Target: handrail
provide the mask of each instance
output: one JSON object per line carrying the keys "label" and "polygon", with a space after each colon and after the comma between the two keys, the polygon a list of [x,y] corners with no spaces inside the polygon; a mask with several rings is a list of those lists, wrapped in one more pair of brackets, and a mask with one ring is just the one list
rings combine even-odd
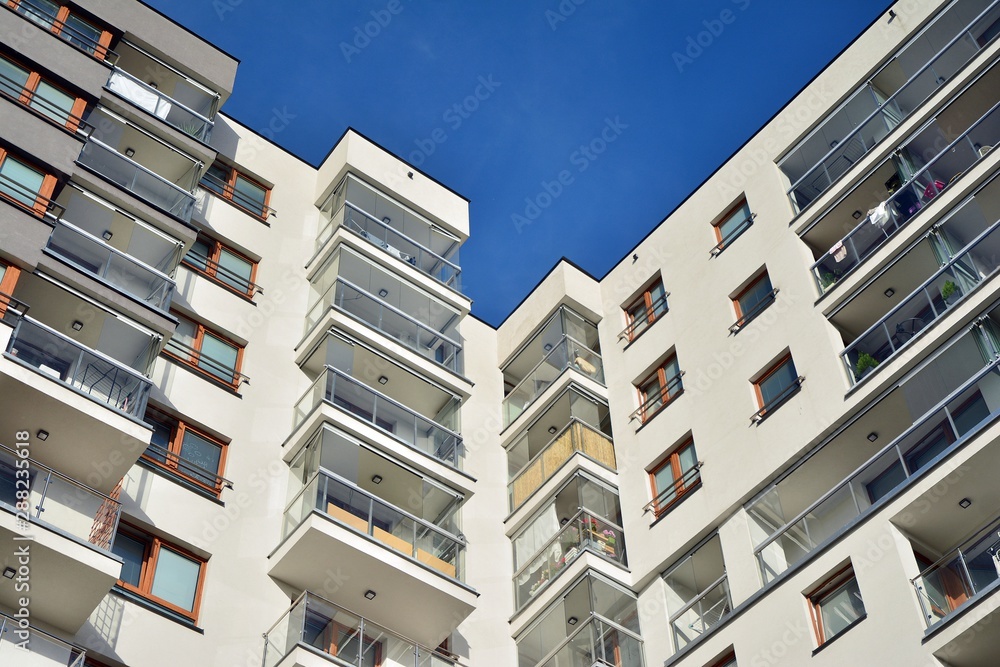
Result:
{"label": "handrail", "polygon": [[[151,457],[146,457],[151,461],[160,464],[165,464],[165,461],[174,461],[173,465],[187,477],[194,477],[194,483],[200,486],[208,486],[197,481],[198,477],[216,480],[212,489],[220,491],[224,488],[233,489],[233,482],[215,472],[202,467],[185,459],[179,454],[173,452],[166,448],[150,443],[147,447],[147,451],[152,451],[166,460],[164,461]],[[190,474],[180,469],[190,470]]]}
{"label": "handrail", "polygon": [[0,321],[12,326],[8,319],[8,315],[12,316],[11,319],[18,320],[29,310],[29,305],[4,292],[0,292]]}
{"label": "handrail", "polygon": [[[645,419],[640,419],[647,409],[650,404],[656,401],[660,401],[660,405],[656,408],[654,414],[667,405],[683,392],[683,386],[682,379],[686,372],[681,370],[668,379],[664,385],[660,387],[656,394],[649,397],[639,405],[640,406],[629,415],[629,422],[639,419],[643,423],[654,415],[650,415]],[[671,390],[680,385],[680,390],[671,394]]]}
{"label": "handrail", "polygon": [[[47,32],[52,32],[51,28],[58,25],[59,32],[53,34],[77,49],[109,64],[117,62],[119,54],[89,37],[75,28],[57,20],[57,17],[50,15],[32,4],[30,0],[21,0],[14,6],[7,2],[1,3],[4,7],[30,21],[50,28]],[[91,49],[86,48],[84,44],[89,45]],[[63,36],[68,34],[69,38]]]}
{"label": "handrail", "polygon": [[974,546],[978,544],[991,533],[995,533],[1000,527],[1000,519],[993,519],[988,523],[974,530],[972,534],[960,540],[957,545],[948,551],[929,566],[925,568],[915,577],[911,579],[911,583],[915,583],[919,579],[940,568],[941,565],[952,559],[953,555],[967,550],[968,545]]}
{"label": "handrail", "polygon": [[[599,523],[605,524],[614,530],[620,531],[619,535],[624,539],[624,528],[610,520],[584,507],[580,507],[576,513],[565,522],[548,540],[526,559],[524,563],[514,572],[513,578],[516,580],[534,561],[554,544],[559,541],[562,535],[572,529],[579,529],[575,522],[585,515]],[[586,544],[582,549],[589,549],[591,544]],[[518,534],[511,538],[516,540]]]}
{"label": "handrail", "polygon": [[729,331],[734,334],[739,332],[745,326],[770,305],[775,302],[777,294],[779,293],[779,288],[774,288],[747,312],[742,315],[734,324],[729,327]]}
{"label": "handrail", "polygon": [[700,478],[700,471],[703,466],[703,462],[699,461],[696,464],[683,473],[680,477],[672,481],[671,486],[660,492],[655,498],[644,505],[641,512],[645,513],[657,508],[664,498],[670,494],[679,495],[679,489],[685,488],[697,478]]}
{"label": "handrail", "polygon": [[[212,369],[233,378],[228,384],[234,385],[249,384],[250,380],[248,376],[232,367],[226,366],[217,360],[203,353],[197,349],[172,337],[168,341],[164,348],[164,353],[190,365],[191,364],[221,381],[226,381],[214,373]],[[175,348],[188,355],[186,359],[169,348]],[[211,368],[206,368],[199,366],[202,360],[206,361]]]}
{"label": "handrail", "polygon": [[207,172],[201,178],[198,185],[206,190],[233,203],[238,207],[264,220],[272,216],[276,216],[277,212],[271,207],[251,199],[228,183]]}
{"label": "handrail", "polygon": [[[94,129],[92,125],[70,111],[60,108],[46,97],[28,89],[0,72],[0,95],[30,111],[56,126],[72,131],[84,137],[88,137]],[[66,116],[67,122],[60,122],[45,112]],[[41,103],[38,107],[32,106],[33,101],[40,101]],[[28,102],[22,101],[22,97],[30,98]],[[11,94],[13,90],[19,91],[18,95]],[[67,127],[72,122],[73,128]]]}
{"label": "handrail", "polygon": [[[562,334],[559,343],[554,344],[551,348],[542,358],[511,390],[506,396],[509,396],[517,392],[521,387],[538,369],[542,367],[549,358],[562,346],[569,342],[573,343],[581,350],[589,353],[599,360],[604,361],[601,355],[567,334]],[[560,372],[565,370],[573,366],[573,361],[567,353],[567,362],[561,367]]]}
{"label": "handrail", "polygon": [[[642,318],[635,318],[623,331],[618,334],[617,339],[619,340],[623,339],[632,340],[638,335],[634,331],[640,328],[640,325],[651,325],[662,315],[670,311],[667,302],[670,293],[666,292],[653,302],[644,311]],[[649,322],[650,318],[652,318],[653,322]],[[662,304],[663,309],[659,310]]]}
{"label": "handrail", "polygon": [[54,224],[58,227],[65,227],[77,233],[98,244],[111,253],[128,261],[133,264],[137,265],[165,281],[174,283],[174,281],[170,276],[156,268],[114,247],[95,236],[89,232],[73,224],[60,217]]}
{"label": "handrail", "polygon": [[[556,656],[566,647],[572,644],[578,635],[592,626],[599,623],[608,626],[616,631],[624,634],[638,644],[643,644],[642,638],[623,626],[590,609],[588,619],[579,623],[570,634],[546,654],[536,665],[543,667],[551,667],[551,661]],[[638,667],[638,665],[624,664],[621,667]]]}
{"label": "handrail", "polygon": [[[30,638],[39,637],[46,642],[64,649],[68,655],[66,659],[72,661],[67,663],[65,667],[83,667],[86,656],[86,650],[69,642],[63,640],[30,624],[24,625],[18,620],[0,611],[0,644],[4,641],[3,637],[5,633],[16,628],[23,631],[27,628]],[[29,653],[33,652],[29,644],[25,644],[26,648]],[[20,637],[18,642],[11,642],[16,645],[20,645]]]}
{"label": "handrail", "polygon": [[757,423],[763,419],[768,412],[774,410],[798,390],[805,378],[804,376],[798,376],[790,385],[783,390],[773,399],[770,402],[763,406],[750,417],[751,422]]}
{"label": "handrail", "polygon": [[712,257],[718,256],[725,248],[752,226],[758,213],[752,212],[734,229],[729,235],[721,239],[709,252]]}
{"label": "handrail", "polygon": [[[989,13],[996,6],[1000,4],[1000,0],[994,0],[988,7],[963,28],[943,47],[935,54],[895,92],[878,105],[878,108],[862,121],[855,124],[854,128],[834,146],[815,164],[787,190],[787,194],[791,198],[793,206],[798,210],[798,206],[793,194],[794,190],[821,164],[841,147],[856,136],[872,119],[882,112],[883,108],[891,103],[913,82],[924,74],[937,60],[943,54],[969,33],[969,29]],[[902,53],[919,36],[924,34],[923,30],[890,57],[854,94],[858,93],[871,83],[871,81]],[[792,149],[787,155],[793,154],[805,140],[809,138],[812,133],[809,134]],[[912,114],[921,105],[917,105],[911,113],[903,116],[906,117]],[[965,68],[971,58],[960,66]],[[824,122],[833,115],[832,113],[823,119]],[[831,183],[824,191],[833,187]],[[927,98],[921,99],[922,104]],[[823,127],[822,123],[817,127]],[[811,201],[816,201],[817,197]],[[981,48],[977,53],[981,52]]]}
{"label": "handrail", "polygon": [[[203,127],[194,137],[204,140],[214,125],[212,120],[145,82],[115,64],[113,68],[106,87],[125,99],[131,101],[125,93],[114,89],[112,82],[115,76],[122,76],[141,87],[147,92],[155,96],[160,100],[169,102],[171,109],[176,107],[202,121]],[[162,120],[177,128],[190,133],[188,129],[169,121],[163,116]]]}
{"label": "handrail", "polygon": [[118,150],[91,136],[88,139],[84,147],[92,143],[97,145],[101,148],[112,153],[120,159],[129,163],[138,169],[155,178],[176,191],[193,201],[195,198],[191,192],[172,182],[118,151]]}
{"label": "handrail", "polygon": [[[246,285],[244,292],[248,297],[252,298],[258,293],[263,293],[261,286],[237,274],[206,256],[199,253],[192,248],[181,258],[181,262],[190,268],[209,278],[216,278],[220,273],[237,283]],[[207,268],[214,272],[216,276],[211,275],[205,270]],[[196,258],[197,263],[188,259],[190,257]],[[228,287],[233,287],[233,286],[222,283]]]}
{"label": "handrail", "polygon": [[[727,573],[723,571],[723,574],[707,587],[701,591],[687,603],[676,612],[668,618],[668,623],[673,624],[678,618],[691,609],[700,602],[719,586],[727,581]],[[727,599],[729,596],[728,589],[727,591]]]}
{"label": "handrail", "polygon": [[[41,196],[37,191],[33,191],[6,175],[0,173],[0,188],[12,189],[15,194],[0,193],[0,200],[4,200],[34,215],[54,220],[64,214],[64,208],[50,198]],[[15,196],[22,196],[26,198],[30,198],[37,203],[39,201],[45,205],[45,211],[41,212],[32,206],[19,200]]]}

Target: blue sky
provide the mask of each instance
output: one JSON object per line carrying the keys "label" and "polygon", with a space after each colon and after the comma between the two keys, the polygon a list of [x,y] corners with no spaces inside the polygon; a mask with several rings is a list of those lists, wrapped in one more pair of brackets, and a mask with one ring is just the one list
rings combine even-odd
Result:
{"label": "blue sky", "polygon": [[377,0],[301,0],[292,4],[252,0],[147,0],[151,5],[241,60],[235,90],[223,111],[255,130],[266,129],[277,113],[289,120],[273,140],[311,163],[318,163],[349,125],[471,200],[471,239],[462,247],[463,291],[473,299],[473,314],[496,326],[563,255],[600,278],[886,8],[888,0],[727,0],[609,3],[592,0],[542,0],[537,2]]}

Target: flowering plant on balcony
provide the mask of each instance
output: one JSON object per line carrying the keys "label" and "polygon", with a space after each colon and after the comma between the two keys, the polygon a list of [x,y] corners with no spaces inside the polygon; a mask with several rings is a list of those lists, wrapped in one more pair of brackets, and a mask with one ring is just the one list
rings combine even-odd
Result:
{"label": "flowering plant on balcony", "polygon": [[609,529],[605,529],[601,534],[604,539],[604,542],[609,545],[614,545],[616,541],[616,535],[613,531]]}

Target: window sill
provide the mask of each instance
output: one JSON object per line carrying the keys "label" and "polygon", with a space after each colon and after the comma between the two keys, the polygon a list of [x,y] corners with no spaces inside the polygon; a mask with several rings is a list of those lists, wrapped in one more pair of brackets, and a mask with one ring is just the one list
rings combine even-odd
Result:
{"label": "window sill", "polygon": [[836,635],[825,642],[812,651],[812,656],[815,656],[829,646],[838,639],[848,633],[852,629],[867,618],[867,613],[866,613],[850,623]]}
{"label": "window sill", "polygon": [[204,634],[204,630],[190,619],[165,608],[162,606],[124,588],[117,584],[110,590],[114,594],[163,617],[200,634]]}

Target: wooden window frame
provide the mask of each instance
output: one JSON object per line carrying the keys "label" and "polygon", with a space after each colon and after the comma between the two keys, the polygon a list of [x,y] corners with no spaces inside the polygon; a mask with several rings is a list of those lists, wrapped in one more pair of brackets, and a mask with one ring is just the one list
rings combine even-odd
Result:
{"label": "wooden window frame", "polygon": [[[241,372],[245,347],[228,337],[196,320],[171,310],[171,314],[183,321],[189,322],[195,326],[195,336],[190,346],[195,354],[186,358],[169,350],[169,344],[162,349],[164,354],[205,377],[237,391],[242,383],[244,378]],[[198,365],[204,340],[206,334],[209,334],[236,348],[237,352],[237,359],[232,371],[233,379],[229,382],[208,370]]]}
{"label": "wooden window frame", "polygon": [[752,210],[749,206],[747,198],[743,195],[735,205],[731,207],[712,224],[713,229],[717,243],[712,252],[713,255],[719,254],[747,230],[744,229],[739,232],[728,237],[724,237],[721,230],[722,225],[735,213],[741,208],[746,207],[749,212],[748,216],[741,221],[741,224],[747,220],[753,221],[755,216]]}
{"label": "wooden window frame", "polygon": [[[809,604],[811,620],[818,646],[822,646],[844,632],[844,631],[827,638],[823,622],[821,605],[832,594],[838,591],[852,580],[856,581],[857,577],[853,569],[853,565],[849,563],[829,577],[806,596]],[[864,617],[863,614],[851,624]]]}
{"label": "wooden window frame", "polygon": [[[770,285],[770,277],[767,271],[765,270],[755,277],[738,293],[732,299],[736,312],[738,320],[743,318],[746,314],[741,303],[741,299],[764,280],[767,279]],[[773,291],[773,283],[771,286]]]}
{"label": "wooden window frame", "polygon": [[0,168],[5,163],[7,159],[11,158],[42,174],[43,178],[42,184],[35,198],[34,204],[30,206],[0,191],[0,197],[18,207],[40,218],[44,216],[52,203],[52,197],[57,181],[56,176],[29,160],[23,158],[18,154],[13,154],[6,148],[0,145]]}
{"label": "wooden window frame", "polygon": [[[165,457],[167,461],[161,461],[150,456],[144,451],[141,458],[149,464],[165,470],[210,493],[216,497],[220,497],[225,484],[223,476],[228,454],[228,443],[221,440],[192,425],[181,418],[163,411],[153,406],[148,406],[145,417],[161,425],[170,427],[170,437],[166,448],[168,453]],[[215,485],[211,485],[185,472],[179,462],[184,460],[181,456],[184,437],[188,431],[220,447],[220,459],[218,469],[215,474],[218,481]]]}
{"label": "wooden window frame", "polygon": [[[85,52],[100,61],[104,61],[110,51],[110,45],[113,37],[111,33],[97,22],[77,11],[72,11],[66,4],[59,4],[57,14],[48,31],[70,43],[73,47]],[[75,17],[101,33],[95,45],[93,52],[70,41],[71,37],[64,33],[65,24],[71,16]],[[6,5],[16,11],[22,0],[7,0]],[[37,24],[33,19],[25,18]]]}
{"label": "wooden window frame", "polygon": [[[737,317],[734,324],[730,329],[731,333],[736,333],[748,324],[770,306],[774,303],[776,290],[771,282],[768,271],[766,269],[750,280],[748,284],[735,295],[731,299]],[[744,310],[741,299],[766,279],[771,288],[770,293],[770,302],[761,307],[757,308],[763,300],[756,305],[749,312]]]}
{"label": "wooden window frame", "polygon": [[[207,560],[175,544],[151,534],[123,521],[119,527],[119,532],[145,544],[138,587],[119,579],[117,586],[171,612],[189,620],[193,623],[197,624],[204,589]],[[198,563],[199,571],[194,600],[191,612],[155,596],[151,593],[159,552],[164,547]]]}
{"label": "wooden window frame", "polygon": [[709,667],[726,667],[729,665],[736,663],[736,656],[735,651],[729,650],[724,656],[712,663]]}
{"label": "wooden window frame", "polygon": [[[775,408],[768,411],[767,406],[764,402],[760,387],[764,382],[778,371],[787,363],[794,363],[790,352],[785,354],[760,375],[757,379],[752,382],[755,392],[758,409],[758,413],[762,416]],[[780,402],[784,403],[784,399]]]}
{"label": "wooden window frame", "polygon": [[[669,385],[684,374],[678,366],[678,373],[670,377],[666,377],[666,367],[672,363],[676,363],[678,356],[674,353],[668,357],[651,373],[635,385],[639,399],[639,408],[636,414],[639,418],[640,424],[644,424],[651,419],[668,405],[678,396],[684,392],[682,384],[671,393]],[[650,402],[649,397],[650,393],[643,390],[655,380],[657,385],[660,403],[656,408],[650,411],[647,407]]]}
{"label": "wooden window frame", "polygon": [[[266,221],[270,214],[271,210],[269,206],[272,188],[267,186],[233,166],[220,162],[214,162],[205,173],[215,166],[224,169],[228,172],[227,178],[222,185],[221,193],[212,187],[203,186],[206,190],[228,202],[243,211],[262,221]],[[236,191],[235,187],[238,178],[242,178],[264,190],[264,201],[259,211],[240,202],[235,196]]]}
{"label": "wooden window frame", "polygon": [[5,269],[2,280],[0,278],[0,320],[6,315],[7,311],[13,304],[18,303],[13,297],[13,293],[21,273],[21,268],[0,260],[0,263]]}
{"label": "wooden window frame", "polygon": [[[667,312],[666,308],[659,314],[654,309],[654,300],[652,296],[653,289],[658,286],[663,293],[663,298],[665,308],[667,295],[661,276],[648,284],[641,294],[636,297],[623,308],[626,320],[626,325],[625,333],[629,342],[633,341],[641,335],[656,321]],[[647,326],[637,333],[635,331],[639,319],[632,315],[632,310],[640,306],[644,307]]]}
{"label": "wooden window frame", "polygon": [[[697,469],[697,453],[693,438],[689,437],[673,448],[647,471],[653,501],[651,505],[655,517],[659,518],[675,505],[686,495],[699,487],[701,483],[700,474],[688,483],[684,483],[684,477],[689,471],[681,470],[680,459],[680,453],[690,447],[694,449]],[[669,465],[673,473],[675,497],[667,503],[663,504],[657,501],[660,495],[665,492],[667,488],[657,489],[656,474]]]}
{"label": "wooden window frame", "polygon": [[[45,120],[57,126],[62,127],[72,132],[77,132],[82,122],[82,116],[86,109],[87,103],[85,99],[71,92],[64,87],[43,76],[39,72],[19,61],[4,54],[0,54],[0,58],[28,72],[28,78],[18,96],[17,101],[35,114],[39,115]],[[31,106],[31,102],[37,94],[38,86],[43,82],[61,91],[75,100],[68,114],[67,123],[60,123],[39,109]]]}
{"label": "wooden window frame", "polygon": [[[260,290],[256,283],[256,279],[259,262],[251,258],[245,254],[218,240],[205,235],[199,235],[198,240],[203,241],[210,245],[212,249],[204,268],[198,266],[187,259],[187,252],[182,259],[182,263],[191,270],[209,279],[214,283],[240,296],[250,299]],[[227,283],[218,277],[219,260],[224,250],[251,264],[251,273],[246,290],[241,290]]]}

